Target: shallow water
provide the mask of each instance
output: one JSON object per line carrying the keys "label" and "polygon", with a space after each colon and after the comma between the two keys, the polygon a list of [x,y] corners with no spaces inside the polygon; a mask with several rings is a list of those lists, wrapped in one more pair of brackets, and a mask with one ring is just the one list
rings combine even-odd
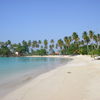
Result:
{"label": "shallow water", "polygon": [[40,74],[48,71],[64,64],[68,62],[71,59],[63,58],[55,58],[39,57],[33,57],[35,58],[31,57],[8,57],[10,58],[4,57],[0,57],[0,96],[2,96],[9,92],[10,91],[14,89],[20,85],[30,80]]}

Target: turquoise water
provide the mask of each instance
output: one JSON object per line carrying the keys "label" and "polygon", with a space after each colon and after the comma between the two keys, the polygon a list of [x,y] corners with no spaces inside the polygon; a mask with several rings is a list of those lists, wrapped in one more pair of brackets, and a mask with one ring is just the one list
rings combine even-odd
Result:
{"label": "turquoise water", "polygon": [[24,81],[30,78],[31,76],[32,78],[35,77],[40,74],[48,71],[55,68],[68,62],[69,60],[70,59],[60,58],[55,58],[39,57],[34,57],[36,58],[30,57],[0,57],[0,95],[4,95],[5,93],[5,89],[7,93],[8,92],[12,89],[10,88],[14,88],[18,85],[15,84],[22,84],[23,82]]}
{"label": "turquoise water", "polygon": [[38,57],[34,58],[32,57],[8,57],[10,58],[5,57],[1,58],[3,57],[0,57],[0,80],[8,79],[6,78],[22,73],[20,74],[27,72],[37,69],[43,68],[48,69],[50,69],[56,66],[56,65],[60,65],[65,63],[66,61],[67,63],[67,60],[62,58],[49,58],[43,57],[45,58],[41,57],[40,58]]}

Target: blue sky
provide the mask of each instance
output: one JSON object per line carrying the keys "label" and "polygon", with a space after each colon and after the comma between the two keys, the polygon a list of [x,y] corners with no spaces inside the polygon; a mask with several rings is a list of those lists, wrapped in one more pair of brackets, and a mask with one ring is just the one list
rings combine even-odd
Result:
{"label": "blue sky", "polygon": [[23,40],[39,40],[39,39],[43,40],[47,38],[48,39],[52,39],[52,38],[56,40],[65,36],[67,36],[71,35],[74,31],[78,33],[81,37],[81,35],[83,31],[94,30],[94,32],[99,33],[100,31],[100,0],[0,0],[0,41],[5,41],[9,39],[13,42],[19,42]]}

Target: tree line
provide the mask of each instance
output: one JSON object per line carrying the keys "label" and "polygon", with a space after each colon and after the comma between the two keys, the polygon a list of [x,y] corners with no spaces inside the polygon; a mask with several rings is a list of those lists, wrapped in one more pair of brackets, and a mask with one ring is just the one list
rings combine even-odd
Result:
{"label": "tree line", "polygon": [[16,52],[18,52],[18,55],[17,56],[35,55],[46,55],[50,54],[57,55],[55,54],[66,55],[76,55],[80,54],[85,55],[100,55],[100,34],[95,34],[91,29],[89,32],[85,31],[82,33],[82,37],[80,38],[78,34],[75,32],[73,32],[71,36],[66,36],[62,39],[57,40],[57,41],[56,43],[54,39],[51,39],[49,42],[46,38],[44,41],[38,40],[39,41],[35,40],[31,41],[33,40],[26,41],[24,40],[20,43],[13,43],[9,40],[5,42],[0,42],[0,56],[16,56]]}

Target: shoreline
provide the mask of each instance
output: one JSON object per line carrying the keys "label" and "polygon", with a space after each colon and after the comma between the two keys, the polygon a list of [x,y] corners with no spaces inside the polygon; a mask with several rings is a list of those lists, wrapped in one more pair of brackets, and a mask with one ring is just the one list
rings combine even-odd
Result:
{"label": "shoreline", "polygon": [[[43,74],[55,69],[64,65],[71,61],[72,60],[68,58],[66,63],[64,60],[65,63],[64,63],[60,65],[58,64],[57,66],[57,64],[53,66],[55,67],[51,67],[47,65],[48,67],[47,68],[43,67],[31,70],[31,71],[24,73],[21,74],[21,72],[18,76],[17,74],[14,76],[8,79],[4,82],[2,83],[4,84],[0,84],[0,98],[2,98],[7,95],[7,94],[12,92],[16,90],[16,89],[21,87],[29,82],[42,74]],[[67,58],[61,57],[55,57],[58,58],[62,58],[66,59]]]}
{"label": "shoreline", "polygon": [[100,61],[98,60],[94,60],[88,56],[84,56],[80,55],[79,56],[75,56],[69,57],[73,59],[72,61],[61,67],[59,67],[48,72],[42,74],[37,77],[21,87],[10,93],[4,98],[0,100],[17,100],[15,99],[22,100],[34,100],[32,99],[39,100],[67,100],[65,99],[72,100],[100,100],[100,95],[99,97],[100,90],[99,85],[100,81],[99,76],[100,78],[100,70],[99,65],[100,67]]}
{"label": "shoreline", "polygon": [[38,55],[34,55],[30,56],[24,56],[27,57],[45,57],[56,58],[60,58],[58,57],[63,58],[68,58],[72,56],[68,55],[46,55],[42,56]]}

